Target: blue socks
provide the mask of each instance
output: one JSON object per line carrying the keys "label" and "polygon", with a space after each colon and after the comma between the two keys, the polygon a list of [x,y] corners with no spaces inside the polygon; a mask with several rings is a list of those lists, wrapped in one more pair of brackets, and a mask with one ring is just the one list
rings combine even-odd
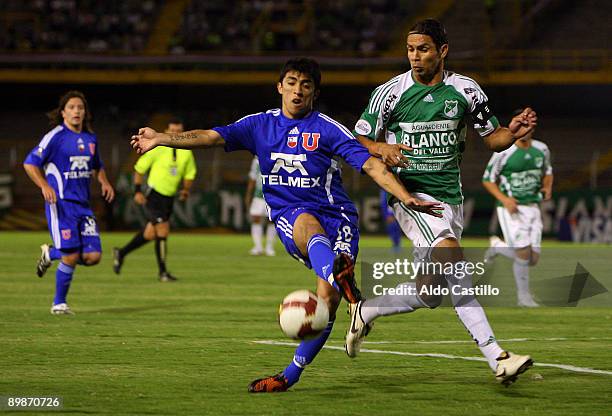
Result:
{"label": "blue socks", "polygon": [[55,247],[51,247],[49,250],[49,256],[51,260],[57,260],[61,258],[62,257],[62,253],[61,250],[60,250]]}
{"label": "blue socks", "polygon": [[62,262],[60,262],[56,272],[56,290],[55,297],[53,303],[55,305],[62,303],[66,303],[66,297],[68,293],[73,275],[74,271],[74,268],[67,265]]}
{"label": "blue socks", "polygon": [[289,386],[295,384],[299,379],[305,367],[312,362],[327,340],[333,328],[334,321],[329,321],[327,326],[319,337],[314,339],[301,342],[296,351],[292,361],[283,372],[283,374],[287,380]]}
{"label": "blue socks", "polygon": [[339,290],[333,279],[329,280],[328,279],[332,274],[335,255],[331,247],[331,243],[327,236],[320,234],[315,234],[310,239],[307,245],[308,256],[314,271],[319,277],[333,285],[336,290]]}

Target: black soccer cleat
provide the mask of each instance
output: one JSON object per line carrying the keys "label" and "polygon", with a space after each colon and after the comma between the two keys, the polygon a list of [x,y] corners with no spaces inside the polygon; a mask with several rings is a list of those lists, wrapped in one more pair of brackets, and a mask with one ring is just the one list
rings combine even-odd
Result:
{"label": "black soccer cleat", "polygon": [[265,393],[284,392],[288,390],[289,386],[288,381],[282,373],[278,373],[278,374],[271,376],[265,378],[257,379],[250,383],[248,387],[248,393]]}
{"label": "black soccer cleat", "polygon": [[114,246],[113,251],[113,270],[115,274],[120,274],[121,269],[123,262],[123,257],[120,252],[120,249]]}
{"label": "black soccer cleat", "polygon": [[178,278],[172,275],[168,272],[167,271],[159,274],[159,278],[160,282],[173,282],[178,280]]}
{"label": "black soccer cleat", "polygon": [[350,256],[345,253],[340,253],[335,257],[333,267],[333,276],[334,280],[338,286],[343,297],[348,303],[353,304],[358,303],[362,298],[360,291],[356,284],[354,276],[354,265]]}

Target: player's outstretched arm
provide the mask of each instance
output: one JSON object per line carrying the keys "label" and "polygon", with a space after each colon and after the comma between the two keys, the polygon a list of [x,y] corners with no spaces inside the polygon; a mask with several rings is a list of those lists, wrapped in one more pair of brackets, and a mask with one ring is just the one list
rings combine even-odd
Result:
{"label": "player's outstretched arm", "polygon": [[197,148],[205,148],[223,146],[225,142],[222,136],[214,130],[192,130],[181,133],[164,133],[158,132],[151,128],[146,127],[139,129],[138,134],[132,136],[131,140],[131,144],[138,154],[142,154],[160,145],[169,147],[186,149]]}
{"label": "player's outstretched arm", "polygon": [[442,217],[441,211],[444,209],[438,201],[425,201],[411,195],[400,182],[394,174],[388,170],[387,166],[381,161],[375,157],[371,157],[363,164],[363,170],[382,188],[386,191],[392,194],[407,207],[417,211],[423,212],[436,217]]}
{"label": "player's outstretched arm", "polygon": [[408,159],[402,152],[402,150],[407,151],[413,150],[412,148],[403,144],[390,144],[379,142],[375,142],[364,136],[358,134],[357,139],[364,147],[366,147],[371,155],[381,159],[387,166],[394,167],[408,167]]}
{"label": "player's outstretched arm", "polygon": [[496,152],[500,152],[509,148],[517,140],[523,137],[532,131],[537,126],[537,114],[529,107],[527,107],[518,115],[513,118],[507,127],[499,127],[493,132],[484,138],[485,143],[489,149]]}

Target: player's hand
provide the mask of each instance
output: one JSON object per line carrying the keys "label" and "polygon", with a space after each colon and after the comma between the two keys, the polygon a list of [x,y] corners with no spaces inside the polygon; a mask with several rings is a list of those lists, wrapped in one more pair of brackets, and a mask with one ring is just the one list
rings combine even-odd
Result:
{"label": "player's hand", "polygon": [[186,201],[189,197],[189,191],[185,189],[181,189],[179,192],[179,201]]}
{"label": "player's hand", "polygon": [[138,154],[143,154],[159,145],[161,140],[160,134],[153,129],[148,127],[138,129],[138,134],[132,136],[130,144],[135,149]]}
{"label": "player's hand", "polygon": [[404,144],[397,144],[377,143],[378,147],[378,152],[382,160],[387,166],[392,167],[400,167],[404,168],[408,167],[409,162],[407,157],[401,151],[411,151],[412,148]]}
{"label": "player's hand", "polygon": [[552,189],[548,188],[542,188],[541,191],[543,196],[543,200],[547,201],[551,199],[552,197]]}
{"label": "player's hand", "polygon": [[143,205],[146,204],[146,198],[143,193],[139,191],[135,193],[133,199],[135,203],[139,205]]}
{"label": "player's hand", "polygon": [[514,214],[518,212],[518,204],[516,200],[512,197],[506,197],[502,202],[505,208],[510,214]]}
{"label": "player's hand", "polygon": [[530,107],[526,107],[519,115],[513,117],[508,127],[511,132],[516,139],[520,139],[532,131],[536,127],[537,123],[537,114]]}
{"label": "player's hand", "polygon": [[48,184],[44,184],[41,189],[42,194],[44,199],[47,203],[52,204],[56,203],[57,199],[56,193],[55,192],[53,188],[49,185]]}
{"label": "player's hand", "polygon": [[115,194],[115,192],[113,188],[109,182],[102,182],[101,185],[101,189],[103,198],[109,203],[113,201]]}
{"label": "player's hand", "polygon": [[422,212],[435,217],[441,218],[444,208],[439,201],[427,201],[420,199],[416,197],[411,197],[406,200],[402,201],[405,206],[415,211]]}

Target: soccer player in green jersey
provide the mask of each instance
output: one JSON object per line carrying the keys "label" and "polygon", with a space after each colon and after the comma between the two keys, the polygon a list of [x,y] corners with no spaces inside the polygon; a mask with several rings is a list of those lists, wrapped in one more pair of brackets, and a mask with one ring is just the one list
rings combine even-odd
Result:
{"label": "soccer player in green jersey", "polygon": [[[153,151],[141,156],[134,167],[134,184],[135,188],[134,201],[139,205],[144,205],[147,218],[147,223],[144,229],[139,231],[123,248],[113,248],[113,269],[115,273],[119,274],[125,258],[129,253],[155,239],[155,250],[159,272],[159,281],[164,282],[177,281],[176,277],[167,271],[166,263],[167,259],[167,240],[170,230],[170,218],[172,214],[175,195],[178,194],[179,200],[183,201],[187,199],[197,171],[194,157],[192,151],[182,149],[178,150],[167,147],[158,147]],[[170,119],[165,133],[175,134],[184,132],[183,122],[178,119]],[[147,183],[149,188],[146,197],[143,191],[142,186],[144,177],[148,173]]]}
{"label": "soccer player in green jersey", "polygon": [[[542,230],[542,221],[539,203],[542,199],[547,200],[551,198],[553,178],[549,149],[543,142],[533,139],[534,130],[503,152],[493,154],[486,168],[482,181],[484,188],[497,199],[497,215],[505,240],[493,235],[490,240],[490,247],[485,254],[485,262],[490,262],[498,253],[513,260],[513,269],[517,290],[518,305],[525,307],[538,307],[529,290],[529,267],[536,265],[539,260]],[[515,115],[523,111],[517,110]]]}
{"label": "soccer player in green jersey", "polygon": [[[412,312],[419,308],[432,308],[440,305],[441,297],[421,293],[423,285],[471,286],[471,276],[460,277],[459,270],[466,270],[466,264],[459,243],[463,228],[463,201],[459,170],[461,151],[466,135],[466,119],[470,119],[487,146],[494,151],[503,151],[533,130],[537,119],[535,112],[528,108],[512,119],[508,127],[500,126],[490,107],[486,95],[474,80],[444,69],[444,61],[448,53],[448,44],[446,32],[441,23],[430,18],[414,24],[407,37],[407,54],[412,70],[395,77],[375,89],[365,110],[356,124],[354,133],[370,152],[395,168],[395,172],[403,184],[422,200],[439,201],[444,208],[442,218],[426,217],[392,198],[389,202],[402,229],[416,248],[416,261],[431,259],[436,262],[453,264],[455,273],[447,273],[442,276],[417,276],[416,290],[407,291],[416,294],[403,296],[384,295],[375,297],[349,307],[351,323],[346,339],[346,351],[350,357],[356,356],[363,338],[370,330],[372,321],[382,315]],[[475,297],[468,298],[455,295],[451,297],[457,315],[478,345],[500,382],[509,385],[533,363],[530,357],[509,353],[499,346],[482,308]],[[376,143],[380,135],[385,138],[386,143]]]}
{"label": "soccer player in green jersey", "polygon": [[[259,256],[265,254],[267,256],[275,256],[274,244],[276,233],[274,223],[267,220],[269,217],[268,212],[268,208],[263,195],[261,173],[259,164],[259,160],[256,155],[252,161],[248,177],[249,179],[245,195],[245,207],[248,207],[251,224],[251,234],[254,245],[249,253],[254,256]],[[264,252],[263,243],[263,230],[266,223],[266,246]]]}

